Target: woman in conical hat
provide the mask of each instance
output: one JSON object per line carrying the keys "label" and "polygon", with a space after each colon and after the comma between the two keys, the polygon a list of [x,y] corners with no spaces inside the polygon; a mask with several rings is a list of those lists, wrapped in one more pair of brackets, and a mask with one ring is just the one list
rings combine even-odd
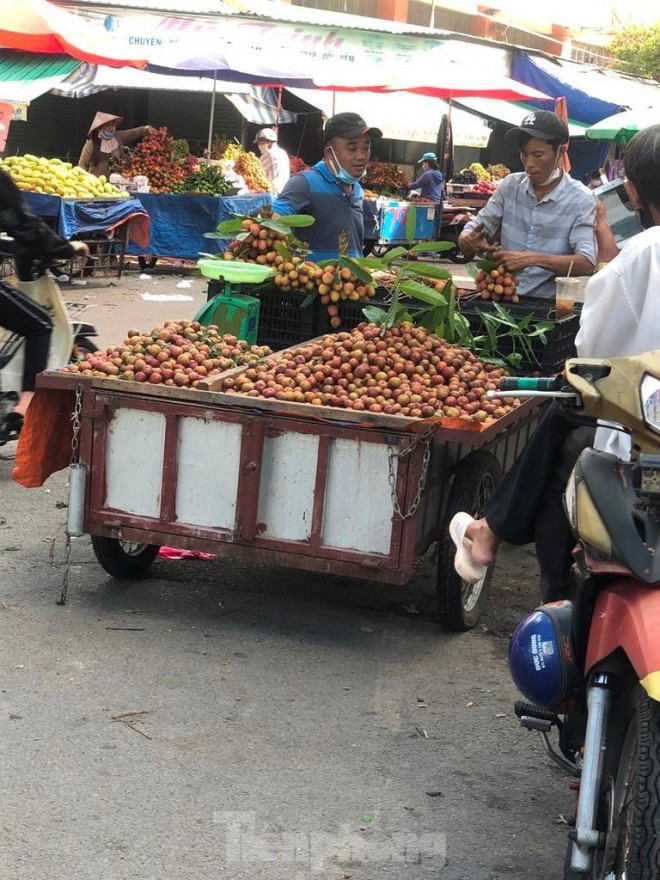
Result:
{"label": "woman in conical hat", "polygon": [[147,125],[117,132],[117,126],[123,121],[123,117],[105,113],[97,112],[88,132],[88,136],[80,156],[78,163],[80,167],[96,176],[108,175],[110,168],[110,158],[114,159],[119,166],[124,162],[123,147],[154,131],[154,127]]}

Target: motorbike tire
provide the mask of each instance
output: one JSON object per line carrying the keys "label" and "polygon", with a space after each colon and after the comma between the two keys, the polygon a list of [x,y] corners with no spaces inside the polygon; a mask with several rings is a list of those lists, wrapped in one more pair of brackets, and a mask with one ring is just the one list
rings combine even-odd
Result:
{"label": "motorbike tire", "polygon": [[160,549],[159,545],[142,544],[127,542],[101,536],[92,536],[92,546],[98,561],[108,574],[118,578],[133,579],[138,579],[144,576]]}
{"label": "motorbike tire", "polygon": [[629,880],[656,880],[660,875],[660,703],[650,699],[642,687],[638,685],[635,692],[615,778],[614,797],[614,826],[616,830],[615,869],[614,877]]}
{"label": "motorbike tire", "polygon": [[453,566],[455,547],[448,534],[449,522],[458,511],[466,511],[475,516],[480,514],[501,480],[502,474],[500,464],[493,454],[482,449],[466,457],[457,467],[447,503],[439,542],[437,572],[437,584],[439,615],[444,626],[451,631],[467,631],[477,624],[486,601],[494,568],[489,568],[483,578],[475,584],[468,584],[458,575]]}
{"label": "motorbike tire", "polygon": [[87,337],[81,337],[75,339],[71,360],[73,362],[84,359],[86,354],[93,354],[100,349]]}
{"label": "motorbike tire", "polygon": [[454,263],[459,264],[466,264],[470,262],[474,259],[474,254],[465,254],[457,248],[454,250],[446,252],[446,256]]}

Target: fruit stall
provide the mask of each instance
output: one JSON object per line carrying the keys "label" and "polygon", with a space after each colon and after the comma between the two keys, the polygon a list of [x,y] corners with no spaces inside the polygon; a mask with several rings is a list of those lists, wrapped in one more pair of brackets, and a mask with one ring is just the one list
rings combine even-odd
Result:
{"label": "fruit stall", "polygon": [[26,202],[32,211],[54,226],[63,238],[87,240],[94,246],[97,262],[109,265],[112,259],[116,270],[121,276],[124,257],[129,241],[133,241],[137,246],[146,244],[149,240],[149,217],[140,202],[123,192],[103,177],[96,177],[68,162],[27,154],[22,156],[9,156],[0,161],[0,168],[7,172],[22,191]]}
{"label": "fruit stall", "polygon": [[[453,348],[433,334],[403,322],[383,335],[379,327],[365,322],[349,332],[331,334],[276,354],[193,321],[172,321],[146,334],[132,329],[121,344],[61,371],[42,374],[20,439],[14,478],[25,485],[40,485],[49,473],[68,465],[76,448],[85,481],[71,479],[70,515],[80,520],[69,531],[90,534],[98,561],[114,577],[144,576],[160,546],[211,552],[221,556],[403,586],[414,575],[419,559],[438,542],[437,585],[441,617],[448,628],[462,631],[476,625],[486,597],[490,573],[473,587],[462,582],[452,568],[453,551],[447,535],[448,521],[458,509],[479,511],[524,445],[540,414],[534,402],[486,401],[485,388],[497,388],[503,370],[483,364],[468,351]],[[462,390],[479,404],[467,417]],[[360,393],[348,396],[349,378]],[[73,424],[81,425],[72,448]]]}

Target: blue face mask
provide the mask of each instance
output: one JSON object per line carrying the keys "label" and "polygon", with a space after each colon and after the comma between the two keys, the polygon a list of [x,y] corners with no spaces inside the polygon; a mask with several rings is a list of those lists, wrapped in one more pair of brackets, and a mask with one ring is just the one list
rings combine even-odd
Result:
{"label": "blue face mask", "polygon": [[353,176],[340,165],[335,152],[332,146],[328,147],[332,152],[334,163],[332,164],[328,163],[331,171],[332,171],[338,181],[347,185],[354,185],[359,183],[366,173],[366,168],[362,173],[359,178]]}
{"label": "blue face mask", "polygon": [[106,139],[112,139],[115,135],[116,128],[111,128],[107,129],[103,129],[100,133],[100,137]]}

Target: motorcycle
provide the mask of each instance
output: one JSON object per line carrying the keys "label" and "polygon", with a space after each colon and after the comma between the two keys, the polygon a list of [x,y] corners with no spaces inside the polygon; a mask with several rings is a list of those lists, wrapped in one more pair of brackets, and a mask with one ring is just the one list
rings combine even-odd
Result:
{"label": "motorcycle", "polygon": [[[515,711],[523,727],[539,732],[546,753],[573,776],[577,797],[575,816],[570,821],[563,880],[656,880],[660,875],[660,555],[660,349],[640,356],[599,360],[574,359],[567,361],[565,375],[550,379],[504,379],[498,396],[546,396],[561,400],[579,419],[613,422],[631,435],[633,456],[630,462],[591,448],[581,453],[565,489],[565,507],[577,544],[573,554],[571,599],[540,606],[517,626],[509,646],[509,667],[514,681],[527,701],[516,702]],[[555,728],[558,734],[558,749],[548,735]]]}
{"label": "motorcycle", "polygon": [[[47,369],[55,369],[88,353],[93,353],[97,348],[94,342],[97,332],[94,326],[78,320],[88,305],[79,303],[66,304],[56,281],[47,272],[48,267],[15,253],[14,240],[2,236],[0,240],[0,255],[13,258],[15,274],[7,276],[3,280],[46,308],[52,317],[53,327]],[[0,328],[0,446],[17,439],[20,431],[8,417],[19,398],[22,387],[25,343],[23,337]]]}
{"label": "motorcycle", "polygon": [[453,242],[455,246],[452,250],[444,252],[444,256],[453,262],[459,264],[467,264],[474,258],[474,254],[465,254],[458,248],[458,239],[467,223],[474,219],[476,215],[466,208],[455,208],[444,206],[441,213],[439,232],[439,240]]}

